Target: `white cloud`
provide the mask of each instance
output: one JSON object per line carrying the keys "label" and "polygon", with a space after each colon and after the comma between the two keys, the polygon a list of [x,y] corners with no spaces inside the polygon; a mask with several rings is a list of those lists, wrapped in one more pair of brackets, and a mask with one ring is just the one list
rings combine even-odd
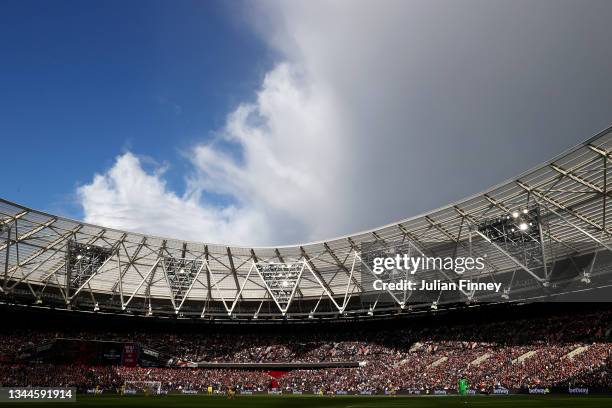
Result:
{"label": "white cloud", "polygon": [[[242,152],[240,161],[220,147],[224,143],[196,145],[190,153],[195,173],[189,176],[186,193],[180,197],[165,186],[163,170],[147,174],[136,156],[130,153],[119,156],[112,168],[78,190],[86,221],[107,226],[168,236],[212,242],[248,244],[274,244],[300,241],[331,232],[336,214],[325,211],[338,205],[330,200],[330,192],[335,186],[335,175],[341,174],[347,162],[338,152],[343,148],[334,135],[342,133],[340,129],[333,129],[335,105],[326,94],[303,87],[301,75],[288,64],[280,64],[266,76],[255,104],[243,104],[228,116],[227,124],[221,133],[222,142],[238,144]],[[229,196],[236,204],[221,208],[206,205],[208,192]],[[336,202],[344,201],[340,190]],[[316,218],[322,222],[309,222]]]}
{"label": "white cloud", "polygon": [[[174,237],[248,244],[280,244],[328,238],[393,221],[456,200],[498,182],[548,158],[607,124],[612,92],[607,74],[612,68],[612,56],[607,41],[605,13],[578,7],[582,18],[576,19],[573,3],[541,2],[536,8],[529,2],[496,2],[320,1],[296,2],[281,1],[250,3],[252,24],[270,46],[281,54],[281,61],[266,76],[254,102],[240,105],[229,117],[218,142],[194,146],[189,153],[194,168],[187,178],[187,191],[182,197],[166,188],[162,172],[147,173],[133,154],[122,155],[110,170],[79,190],[87,221]],[[210,205],[207,193],[228,194],[234,204],[221,209]],[[227,144],[239,147],[240,155],[228,154]],[[589,50],[589,57],[573,50]]]}
{"label": "white cloud", "polygon": [[144,232],[164,237],[178,237],[189,240],[200,240],[207,238],[216,242],[249,242],[251,231],[261,231],[267,235],[267,226],[257,214],[248,208],[238,208],[230,206],[221,209],[202,205],[199,195],[190,190],[183,198],[178,196],[167,188],[163,178],[163,171],[148,173],[143,169],[141,161],[131,153],[126,153],[118,157],[113,167],[104,174],[95,176],[92,182],[79,188],[78,194],[85,213],[85,221],[87,222],[139,232]]}

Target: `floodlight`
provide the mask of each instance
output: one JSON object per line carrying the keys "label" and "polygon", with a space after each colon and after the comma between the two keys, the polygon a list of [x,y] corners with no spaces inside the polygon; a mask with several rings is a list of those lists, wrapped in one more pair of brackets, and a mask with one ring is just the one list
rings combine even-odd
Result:
{"label": "floodlight", "polygon": [[526,231],[529,227],[529,225],[527,223],[523,222],[519,224],[519,229],[522,231]]}
{"label": "floodlight", "polygon": [[585,271],[583,274],[583,275],[580,280],[582,283],[587,284],[591,283],[591,274]]}

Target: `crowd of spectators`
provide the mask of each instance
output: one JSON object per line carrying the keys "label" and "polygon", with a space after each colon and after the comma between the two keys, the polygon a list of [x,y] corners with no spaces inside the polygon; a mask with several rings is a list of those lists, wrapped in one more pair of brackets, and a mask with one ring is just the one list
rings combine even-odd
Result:
{"label": "crowd of spectators", "polygon": [[[289,390],[319,390],[357,392],[367,391],[456,389],[458,379],[466,378],[473,389],[488,390],[498,387],[513,389],[529,387],[576,386],[611,387],[610,366],[612,351],[609,312],[489,322],[478,324],[458,324],[451,327],[432,324],[389,330],[347,330],[289,334],[192,333],[177,334],[107,331],[13,331],[8,334],[0,334],[0,354],[5,362],[0,368],[0,385],[70,385],[84,388],[97,386],[114,390],[127,381],[159,381],[166,390],[205,390],[209,385],[219,390],[229,386],[251,390],[267,390],[273,387]],[[17,361],[14,357],[25,349],[51,341],[59,337],[92,340],[134,341],[145,347],[171,355],[182,361],[242,363],[361,362],[361,366],[352,368],[327,368],[290,370],[275,380],[264,370],[124,367],[51,366]]]}

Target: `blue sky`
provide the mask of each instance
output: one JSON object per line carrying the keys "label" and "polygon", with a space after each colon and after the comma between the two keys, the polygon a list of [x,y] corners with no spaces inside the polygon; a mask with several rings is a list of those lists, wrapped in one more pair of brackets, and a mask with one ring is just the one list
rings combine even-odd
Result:
{"label": "blue sky", "polygon": [[67,213],[78,218],[83,216],[82,208],[74,203],[75,186],[89,182],[93,175],[111,166],[116,155],[126,150],[133,150],[158,162],[171,163],[165,176],[171,188],[181,191],[184,187],[183,178],[182,152],[198,141],[205,140],[225,123],[225,115],[241,101],[251,99],[271,63],[270,53],[260,39],[254,36],[234,7],[221,1],[114,1],[94,2],[72,1],[3,1],[0,14],[0,47],[2,54],[0,85],[0,134],[3,140],[4,162],[13,170],[8,183],[3,183],[3,196],[36,208]]}
{"label": "blue sky", "polygon": [[184,239],[248,245],[289,244],[330,238],[394,222],[475,194],[561,153],[612,123],[612,51],[609,28],[612,1],[533,0],[430,0],[188,1],[0,1],[0,132],[4,178],[0,188],[1,197],[35,208],[110,227]]}

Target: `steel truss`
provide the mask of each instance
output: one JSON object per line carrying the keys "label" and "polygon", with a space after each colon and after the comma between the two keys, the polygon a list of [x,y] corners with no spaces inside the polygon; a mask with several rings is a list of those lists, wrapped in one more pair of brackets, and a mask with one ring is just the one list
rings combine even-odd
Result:
{"label": "steel truss", "polygon": [[[612,241],[609,219],[610,198],[608,169],[612,154],[612,127],[552,160],[481,193],[443,208],[373,230],[325,241],[294,246],[248,248],[166,239],[91,225],[38,211],[0,199],[0,301],[116,313],[151,315],[177,315],[184,318],[270,320],[357,317],[403,313],[479,301],[499,301],[529,299],[549,295],[556,290],[585,290],[611,285],[610,256]],[[503,282],[506,289],[502,295],[481,296],[465,291],[449,296],[440,292],[423,294],[408,291],[375,293],[365,284],[371,273],[362,250],[365,245],[374,242],[383,245],[404,245],[414,256],[486,256],[485,269],[477,273],[467,273],[460,277],[478,282]],[[528,235],[517,230],[498,235],[482,227],[493,220],[509,219],[518,211],[537,209],[537,223]],[[427,271],[428,277],[456,283],[459,276],[441,270]],[[559,273],[564,264],[574,271]]]}

